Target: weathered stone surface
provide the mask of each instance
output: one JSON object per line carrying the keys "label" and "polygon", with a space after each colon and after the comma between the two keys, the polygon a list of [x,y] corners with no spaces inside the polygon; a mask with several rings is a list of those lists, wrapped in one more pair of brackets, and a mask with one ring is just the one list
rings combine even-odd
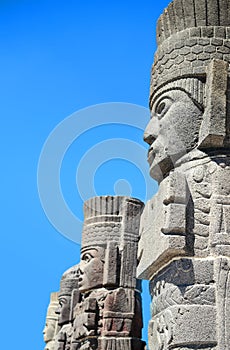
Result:
{"label": "weathered stone surface", "polygon": [[50,303],[47,310],[46,321],[45,327],[43,331],[44,338],[45,344],[46,342],[45,350],[54,350],[55,338],[55,337],[59,330],[58,321],[58,317],[56,313],[56,310],[58,306],[58,294],[57,292],[53,292],[50,296]]}
{"label": "weathered stone surface", "polygon": [[80,295],[78,285],[78,274],[79,266],[75,265],[69,269],[63,274],[60,284],[60,290],[58,294],[59,307],[56,309],[56,313],[58,316],[58,324],[61,328],[55,338],[54,350],[62,350],[66,349],[70,350],[73,331],[72,323],[73,317],[73,310],[75,306],[75,303],[78,303],[80,299]]}
{"label": "weathered stone surface", "polygon": [[226,136],[227,99],[227,90],[228,68],[228,63],[221,61],[213,60],[209,65],[207,69],[206,98],[206,106],[199,137],[200,147],[213,147],[223,147]]}
{"label": "weathered stone surface", "polygon": [[135,199],[123,197],[96,197],[86,202],[84,208],[85,216],[82,240],[81,255],[81,261],[79,267],[79,289],[82,295],[80,303],[76,304],[74,311],[72,345],[73,349],[92,349],[143,349],[145,343],[141,341],[142,315],[140,293],[137,288],[136,272],[139,229],[140,216],[143,208],[143,203]]}
{"label": "weathered stone surface", "polygon": [[183,173],[178,172],[174,172],[161,183],[159,190],[156,196],[147,203],[141,218],[140,233],[140,238],[138,252],[138,258],[139,262],[137,272],[140,278],[148,279],[163,265],[169,261],[175,256],[184,255],[189,252],[189,247],[186,247],[186,213],[190,195],[187,185],[186,179]]}
{"label": "weathered stone surface", "polygon": [[150,166],[150,175],[159,182],[159,191],[147,204],[142,215],[140,229],[140,238],[138,252],[138,276],[150,280],[151,305],[152,315],[149,325],[149,350],[189,349],[226,350],[230,348],[230,316],[229,303],[230,241],[229,237],[230,221],[230,147],[229,141],[230,119],[229,67],[230,59],[230,7],[228,1],[206,0],[173,0],[160,18],[157,32],[158,46],[152,71],[150,98],[151,119],[145,130],[144,139],[149,145],[148,161]]}
{"label": "weathered stone surface", "polygon": [[142,214],[139,234],[139,225],[143,204],[136,199],[121,197],[97,197],[85,202],[85,217],[82,241],[81,263],[66,272],[62,278],[59,295],[58,323],[60,328],[56,336],[52,350],[112,350],[144,350],[144,344],[141,340],[142,319],[140,290],[136,278],[137,252],[138,245],[138,277],[150,280],[151,306],[152,315],[149,324],[149,350],[196,350],[228,350],[230,346],[230,288],[229,283],[230,261],[230,114],[230,6],[228,0],[173,0],[159,19],[157,30],[158,47],[152,69],[150,96],[151,119],[145,131],[144,138],[150,147],[148,157],[151,176],[159,182],[159,191],[147,204]]}
{"label": "weathered stone surface", "polygon": [[136,278],[137,252],[139,233],[140,218],[143,208],[143,203],[135,198],[106,196],[93,198],[84,203],[84,222],[81,251],[81,260],[79,264],[72,267],[63,274],[60,285],[60,290],[58,294],[59,306],[56,311],[58,315],[58,322],[60,329],[55,338],[53,350],[109,350],[113,349],[120,350],[144,350],[145,344],[141,339],[142,326],[141,284]]}
{"label": "weathered stone surface", "polygon": [[[171,80],[180,78],[198,73],[196,69],[198,62],[201,68],[199,74],[200,78],[206,74],[206,66],[214,59],[220,59],[229,63],[229,57],[222,54],[228,54],[230,17],[229,6],[227,0],[218,1],[216,0],[186,0],[174,0],[168,7],[160,17],[157,28],[157,39],[159,46],[155,58],[155,62],[153,66],[153,73],[151,87],[151,96],[159,86],[168,82]],[[168,69],[166,62],[172,58],[175,60],[180,57],[179,61],[173,62],[177,64],[176,70],[173,65]],[[186,56],[188,52],[193,53],[194,59],[192,60],[191,55],[188,61]],[[167,57],[163,60],[157,59],[161,57]],[[208,47],[208,52],[205,48]],[[212,55],[208,54],[212,52]]]}
{"label": "weathered stone surface", "polygon": [[[159,182],[174,168],[176,161],[196,146],[203,113],[203,108],[200,102],[203,98],[204,84],[195,78],[187,78],[170,83],[158,91],[151,102],[151,113],[152,117],[145,131],[144,138],[146,142],[150,145],[148,159],[150,166],[150,175]],[[200,92],[197,92],[198,88]]]}
{"label": "weathered stone surface", "polygon": [[213,348],[224,349],[228,349],[230,344],[229,331],[229,284],[228,279],[230,258],[224,258],[194,259],[191,258],[174,261],[161,271],[150,284],[150,289],[152,297],[152,319],[149,326],[149,340],[150,349],[168,349],[185,344],[193,349],[203,348],[208,349]]}

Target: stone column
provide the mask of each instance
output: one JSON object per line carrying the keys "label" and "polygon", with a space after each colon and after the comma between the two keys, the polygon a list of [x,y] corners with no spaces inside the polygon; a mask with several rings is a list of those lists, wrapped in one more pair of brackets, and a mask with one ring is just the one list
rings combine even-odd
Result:
{"label": "stone column", "polygon": [[58,317],[55,311],[57,311],[56,310],[58,306],[58,294],[57,292],[53,292],[50,296],[50,303],[47,310],[46,321],[45,326],[43,332],[44,338],[45,344],[46,342],[45,350],[54,350],[54,343],[55,337],[59,330],[58,323]]}
{"label": "stone column", "polygon": [[82,235],[81,254],[81,260],[79,264],[72,267],[63,274],[58,295],[59,306],[56,310],[58,324],[60,328],[54,340],[54,350],[144,350],[145,344],[141,339],[142,328],[141,283],[136,277],[137,254],[139,235],[140,218],[144,204],[140,201],[134,198],[118,196],[103,196],[90,199],[84,203],[84,223]]}
{"label": "stone column", "polygon": [[79,266],[79,290],[81,294],[81,301],[75,305],[73,316],[73,330],[71,350],[81,349],[120,350],[143,350],[145,344],[141,340],[142,318],[140,284],[136,279],[137,252],[140,218],[143,208],[143,203],[134,198],[105,196],[92,198],[84,203],[84,223],[81,248],[81,260]]}
{"label": "stone column", "polygon": [[151,119],[145,131],[144,139],[150,146],[148,156],[150,174],[159,184],[159,191],[147,204],[141,219],[138,274],[140,278],[150,280],[151,305],[152,317],[149,323],[149,350],[190,349],[221,350],[230,349],[230,316],[229,307],[230,289],[229,282],[230,260],[230,190],[229,105],[230,22],[230,1],[202,0],[173,0],[158,21],[157,32],[158,48],[152,70],[150,99]]}
{"label": "stone column", "polygon": [[65,271],[61,279],[60,286],[60,290],[58,294],[58,300],[59,304],[55,311],[58,316],[58,324],[60,328],[55,338],[54,345],[54,350],[71,350],[71,342],[73,331],[73,310],[75,306],[80,300],[80,295],[78,285],[78,277],[79,265],[75,265],[66,271]]}

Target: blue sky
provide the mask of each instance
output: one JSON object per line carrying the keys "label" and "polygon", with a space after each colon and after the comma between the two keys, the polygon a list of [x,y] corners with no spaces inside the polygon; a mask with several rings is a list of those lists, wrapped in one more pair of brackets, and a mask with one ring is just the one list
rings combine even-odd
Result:
{"label": "blue sky", "polygon": [[[122,1],[44,1],[9,1],[0,1],[0,39],[1,101],[0,108],[2,121],[1,146],[2,242],[1,246],[2,272],[2,312],[4,320],[4,330],[1,344],[2,348],[11,348],[11,344],[17,344],[17,348],[25,350],[41,350],[44,346],[42,332],[50,292],[58,290],[61,274],[70,266],[78,262],[79,256],[79,245],[68,239],[56,230],[47,217],[40,202],[37,185],[37,171],[39,158],[45,142],[55,127],[73,113],[87,107],[104,103],[119,102],[148,107],[148,101],[150,70],[155,49],[155,31],[156,19],[170,0]],[[110,124],[89,128],[71,144],[65,154],[60,172],[60,180],[63,196],[72,213],[82,220],[82,201],[88,196],[87,187],[89,179],[93,180],[96,195],[125,193],[132,188],[132,195],[143,200],[146,196],[145,191],[146,181],[142,172],[148,172],[147,161],[143,158],[144,165],[142,169],[119,156],[99,161],[99,166],[94,172],[82,162],[81,175],[85,182],[81,180],[80,189],[76,186],[76,169],[88,150],[92,150],[91,160],[105,153],[96,147],[99,143],[107,148],[107,140],[114,141],[115,149],[119,138],[126,142],[133,141],[148,150],[142,140],[142,130],[135,127],[129,121],[129,125]],[[81,113],[76,116],[76,128],[81,127],[84,120]],[[149,300],[145,291],[144,298],[144,307],[148,309]],[[152,179],[151,196],[157,188]],[[148,116],[143,113],[144,125]],[[144,332],[145,340],[147,326]],[[112,122],[110,115],[107,119]]]}

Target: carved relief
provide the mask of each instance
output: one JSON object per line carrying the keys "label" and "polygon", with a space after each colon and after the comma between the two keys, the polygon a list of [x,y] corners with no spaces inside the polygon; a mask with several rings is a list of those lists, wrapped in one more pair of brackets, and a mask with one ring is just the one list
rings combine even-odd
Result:
{"label": "carved relief", "polygon": [[[181,86],[174,86],[174,83],[170,83],[161,88],[150,102],[151,110],[151,119],[144,133],[144,139],[150,146],[148,154],[148,160],[150,167],[150,175],[157,180],[160,181],[165,177],[174,166],[176,161],[197,145],[198,136],[203,114],[203,105],[199,101],[195,100],[196,95],[195,92],[197,88],[198,80],[194,78],[180,79]],[[191,84],[193,87],[194,91],[189,90]]]}
{"label": "carved relief", "polygon": [[168,310],[163,314],[158,317],[155,318],[154,321],[150,321],[149,328],[149,330],[150,344],[154,344],[154,348],[151,347],[150,350],[152,349],[157,350],[166,350],[171,343],[173,338],[173,329],[172,322],[173,324],[172,316],[171,312]]}
{"label": "carved relief", "polygon": [[155,197],[149,200],[142,214],[139,234],[139,222],[144,204],[135,199],[122,197],[96,197],[86,202],[84,210],[85,218],[82,239],[81,263],[63,275],[59,296],[60,307],[58,323],[61,328],[56,336],[54,350],[112,350],[144,350],[144,344],[141,340],[142,321],[140,292],[136,278],[137,252],[138,246],[138,277],[150,280],[151,305],[152,317],[149,324],[149,350],[197,350],[227,350],[230,346],[229,278],[230,264],[230,158],[229,154],[230,138],[229,105],[230,97],[229,69],[230,57],[230,8],[227,0],[173,0],[160,17],[157,28],[158,47],[152,70],[150,97],[151,119],[145,130],[144,139],[149,145],[148,160],[150,167],[150,175],[159,182],[159,190]]}
{"label": "carved relief", "polygon": [[53,292],[50,296],[50,303],[47,310],[46,321],[45,327],[43,331],[44,339],[46,343],[45,350],[54,350],[54,345],[55,337],[58,332],[59,329],[58,324],[58,317],[55,311],[56,311],[58,304],[58,294],[57,292]]}
{"label": "carved relief", "polygon": [[147,203],[141,218],[140,231],[140,238],[138,252],[139,263],[137,269],[137,273],[139,277],[149,279],[160,267],[165,265],[171,259],[176,256],[191,254],[192,250],[190,243],[193,239],[193,235],[192,231],[188,231],[188,224],[187,219],[190,202],[190,192],[188,187],[186,178],[183,173],[178,171],[170,174],[160,185],[158,193]]}
{"label": "carved relief", "polygon": [[143,203],[136,199],[125,197],[116,197],[107,196],[93,198],[84,203],[84,210],[85,218],[82,236],[81,257],[80,263],[70,268],[63,274],[58,295],[59,306],[56,310],[60,329],[55,338],[54,350],[109,350],[113,349],[120,350],[144,350],[145,344],[141,339],[142,324],[141,292],[141,284],[136,278],[137,252],[140,216],[143,209]]}
{"label": "carved relief", "polygon": [[230,320],[229,314],[230,316],[230,259],[226,258],[220,258],[216,260],[215,265],[217,285],[217,308],[219,309],[217,322],[219,337],[219,342],[224,350],[230,348],[230,336],[229,332]]}
{"label": "carved relief", "polygon": [[[150,96],[151,119],[145,130],[144,139],[149,145],[148,160],[150,168],[150,175],[160,183],[158,193],[147,203],[142,216],[140,230],[140,240],[138,250],[138,276],[150,280],[150,291],[152,298],[152,318],[149,325],[149,346],[151,350],[165,349],[228,349],[230,344],[228,301],[228,285],[230,249],[230,212],[229,109],[230,15],[228,1],[204,0],[173,0],[165,10],[158,21],[157,30],[158,47],[152,69]],[[176,195],[170,196],[170,183],[173,191]]]}
{"label": "carved relief", "polygon": [[79,302],[80,297],[78,285],[78,272],[79,268],[77,264],[69,269],[63,274],[60,285],[60,290],[58,294],[59,307],[56,309],[56,313],[58,316],[58,325],[61,327],[55,339],[55,345],[54,350],[71,350],[71,342],[73,330],[72,324],[73,314],[73,308],[75,307],[75,303]]}
{"label": "carved relief", "polygon": [[79,290],[81,294],[81,301],[74,307],[74,314],[72,344],[72,349],[92,349],[143,349],[144,343],[140,341],[142,324],[141,303],[140,294],[137,290],[136,271],[137,248],[139,229],[139,221],[143,205],[140,201],[121,197],[99,197],[92,199],[85,203],[85,217],[82,240],[81,255],[81,261],[79,265]]}
{"label": "carved relief", "polygon": [[216,286],[214,282],[215,278],[215,264],[214,260],[203,260],[181,259],[173,262],[158,275],[150,284],[150,289],[152,297],[152,320],[149,327],[150,349],[155,349],[156,343],[159,349],[170,349],[181,344],[188,344],[193,350],[200,347],[205,348],[211,346],[215,347],[217,344],[216,307]]}

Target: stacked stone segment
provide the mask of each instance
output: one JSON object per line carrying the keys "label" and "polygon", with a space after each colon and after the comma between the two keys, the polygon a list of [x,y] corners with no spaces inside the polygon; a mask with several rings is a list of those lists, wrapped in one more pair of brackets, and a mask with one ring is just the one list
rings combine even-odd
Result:
{"label": "stacked stone segment", "polygon": [[145,344],[141,339],[141,333],[143,325],[142,320],[141,293],[141,282],[136,279],[137,253],[140,219],[144,204],[137,199],[120,196],[102,196],[92,198],[84,203],[84,225],[82,234],[81,259],[80,263],[67,270],[62,276],[58,295],[59,303],[59,308],[57,309],[59,330],[52,341],[53,346],[52,350],[109,350],[113,349],[120,350],[144,350]]}
{"label": "stacked stone segment", "polygon": [[137,273],[139,277],[150,281],[151,307],[151,319],[149,323],[149,350],[228,350],[230,346],[230,238],[230,97],[230,2],[226,0],[173,0],[158,20],[157,33],[158,47],[152,69],[150,96],[151,119],[145,130],[144,139],[149,145],[149,153],[150,175],[160,183],[157,194],[147,202],[141,218]]}

